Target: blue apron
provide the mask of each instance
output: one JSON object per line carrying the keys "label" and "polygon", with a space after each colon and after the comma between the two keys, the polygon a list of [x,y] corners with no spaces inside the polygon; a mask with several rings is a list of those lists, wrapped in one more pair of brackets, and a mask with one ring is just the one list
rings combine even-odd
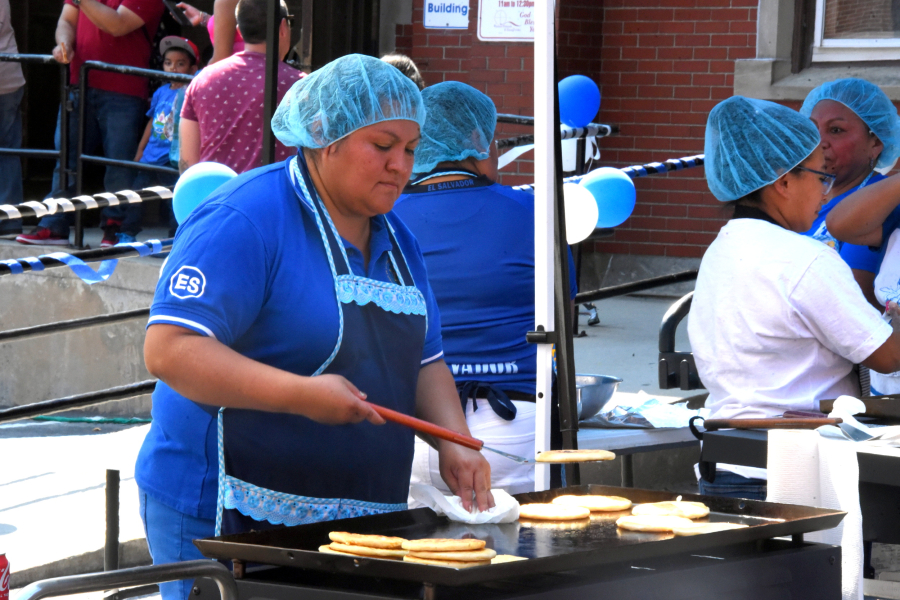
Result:
{"label": "blue apron", "polygon": [[[220,409],[218,421],[219,480],[217,510],[217,535],[262,529],[278,524],[295,525],[406,509],[414,443],[412,430],[392,423],[377,427],[367,422],[337,426],[320,424],[301,416],[242,409]],[[288,173],[300,201],[312,206],[335,284],[340,329],[332,354],[311,376],[328,373],[341,375],[368,394],[368,401],[410,415],[414,414],[416,388],[426,332],[426,303],[415,283],[390,225],[383,216],[392,242],[390,260],[392,284],[353,274],[343,243],[325,207],[318,198],[301,154],[287,163]]]}

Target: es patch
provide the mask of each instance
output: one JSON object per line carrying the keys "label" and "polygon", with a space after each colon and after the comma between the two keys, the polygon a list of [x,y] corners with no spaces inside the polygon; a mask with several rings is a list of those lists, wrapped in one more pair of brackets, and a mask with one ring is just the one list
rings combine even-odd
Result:
{"label": "es patch", "polygon": [[205,291],[206,279],[203,273],[198,268],[187,266],[182,266],[173,275],[170,280],[169,292],[179,299],[197,298],[201,297]]}

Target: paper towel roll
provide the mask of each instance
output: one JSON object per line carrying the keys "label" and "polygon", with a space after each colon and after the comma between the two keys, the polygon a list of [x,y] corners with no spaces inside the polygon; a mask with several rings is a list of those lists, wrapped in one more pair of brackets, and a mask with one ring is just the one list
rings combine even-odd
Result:
{"label": "paper towel roll", "polygon": [[770,430],[768,436],[768,490],[767,501],[812,506],[845,511],[847,515],[839,526],[830,530],[806,534],[806,540],[842,546],[842,600],[862,600],[862,522],[858,490],[859,473],[855,447],[853,442],[823,438],[814,430]]}
{"label": "paper towel roll", "polygon": [[772,502],[821,507],[819,456],[819,434],[814,430],[776,430],[768,432],[768,451],[767,468],[768,472],[767,501]]}

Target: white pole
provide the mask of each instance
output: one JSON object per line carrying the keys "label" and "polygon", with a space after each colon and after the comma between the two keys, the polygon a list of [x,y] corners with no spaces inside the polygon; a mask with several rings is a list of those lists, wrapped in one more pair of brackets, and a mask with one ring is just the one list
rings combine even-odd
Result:
{"label": "white pole", "polygon": [[[555,164],[554,145],[554,107],[554,0],[536,0],[535,5],[534,66],[535,206],[535,330],[554,331],[554,232],[555,222],[553,205]],[[551,419],[552,347],[548,344],[539,344],[537,351],[536,396],[536,427],[535,450],[539,452],[550,449]],[[548,490],[550,485],[550,470],[548,465],[539,463],[535,467],[535,491]]]}

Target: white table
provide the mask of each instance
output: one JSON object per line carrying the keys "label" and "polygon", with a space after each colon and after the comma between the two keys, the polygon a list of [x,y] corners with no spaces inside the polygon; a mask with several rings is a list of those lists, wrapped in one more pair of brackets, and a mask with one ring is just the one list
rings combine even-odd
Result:
{"label": "white table", "polygon": [[699,446],[699,442],[693,435],[688,428],[662,429],[621,429],[580,427],[578,433],[578,449],[602,449],[611,451],[622,457],[622,487],[633,487],[634,483],[633,464],[633,455],[637,453],[688,447],[695,445]]}

